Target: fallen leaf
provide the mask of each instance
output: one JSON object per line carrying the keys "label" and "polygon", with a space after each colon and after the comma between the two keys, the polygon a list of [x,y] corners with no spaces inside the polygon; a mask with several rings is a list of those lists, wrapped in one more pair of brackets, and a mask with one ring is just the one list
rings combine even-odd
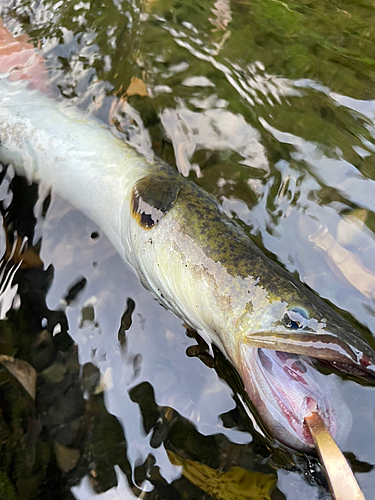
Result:
{"label": "fallen leaf", "polygon": [[76,465],[79,458],[80,458],[80,454],[79,450],[69,448],[55,441],[54,444],[55,452],[58,465],[62,471],[66,473],[73,469]]}
{"label": "fallen leaf", "polygon": [[24,388],[29,394],[35,401],[36,389],[36,382],[38,374],[34,368],[28,363],[20,359],[5,355],[0,355],[0,361],[7,369],[18,381]]}
{"label": "fallen leaf", "polygon": [[125,93],[126,96],[138,95],[142,97],[147,96],[149,96],[145,84],[142,80],[138,78],[133,76],[129,85]]}
{"label": "fallen leaf", "polygon": [[41,376],[47,381],[50,383],[57,383],[62,381],[67,371],[67,367],[61,363],[55,362],[53,364],[49,366],[41,372]]}
{"label": "fallen leaf", "polygon": [[218,471],[198,462],[180,457],[168,449],[167,452],[168,456],[172,464],[182,466],[182,473],[189,481],[214,498],[218,500],[271,500],[270,494],[275,485],[277,480],[276,475],[259,472],[249,471],[237,466],[233,467],[228,471]]}

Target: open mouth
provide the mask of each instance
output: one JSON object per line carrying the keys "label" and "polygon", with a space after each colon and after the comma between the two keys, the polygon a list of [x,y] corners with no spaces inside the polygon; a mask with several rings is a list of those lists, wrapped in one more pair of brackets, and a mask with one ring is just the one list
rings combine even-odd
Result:
{"label": "open mouth", "polygon": [[263,421],[272,433],[278,440],[291,447],[305,451],[312,450],[314,446],[313,439],[304,419],[314,413],[318,414],[333,437],[340,440],[347,437],[351,427],[351,414],[332,378],[321,374],[307,357],[263,348],[251,348],[245,345],[241,350],[241,361],[242,373],[246,391]]}
{"label": "open mouth", "polygon": [[304,419],[314,412],[318,413],[333,436],[336,434],[335,420],[325,394],[317,380],[317,372],[308,360],[294,354],[257,348],[257,362],[272,393],[282,413],[299,438],[307,445],[313,447],[314,443]]}

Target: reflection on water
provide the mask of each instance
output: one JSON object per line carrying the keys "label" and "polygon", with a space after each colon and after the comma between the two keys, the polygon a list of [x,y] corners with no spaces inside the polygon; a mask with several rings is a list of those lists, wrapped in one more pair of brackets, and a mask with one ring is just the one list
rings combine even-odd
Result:
{"label": "reflection on water", "polygon": [[[338,309],[372,342],[375,329],[374,203],[375,187],[375,61],[373,55],[375,12],[372,2],[285,2],[248,0],[242,1],[175,2],[171,0],[142,1],[14,0],[2,2],[1,13],[14,32],[27,32],[42,47],[56,92],[96,116],[150,159],[155,153],[218,198],[226,212],[241,223],[262,248]],[[30,363],[38,372],[36,404],[4,367],[0,369],[0,433],[3,445],[0,463],[0,498],[92,498],[128,498],[173,499],[226,498],[326,499],[326,487],[317,460],[293,455],[255,431],[240,402],[242,388],[224,359],[197,336],[187,335],[179,320],[159,306],[141,286],[105,238],[90,221],[43,186],[29,185],[9,168],[1,174],[0,196],[4,225],[1,233],[0,306],[1,354],[13,355]],[[341,390],[353,412],[354,426],[345,449],[366,496],[370,498],[375,486],[375,406],[374,389],[339,379]]]}

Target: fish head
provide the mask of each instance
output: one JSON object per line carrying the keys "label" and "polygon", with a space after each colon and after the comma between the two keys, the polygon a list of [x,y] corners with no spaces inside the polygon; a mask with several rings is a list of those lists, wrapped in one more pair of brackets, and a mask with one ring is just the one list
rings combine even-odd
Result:
{"label": "fish head", "polygon": [[315,445],[304,419],[314,413],[318,414],[333,437],[340,446],[344,445],[351,429],[352,419],[351,413],[340,392],[337,374],[324,375],[317,368],[314,360],[318,359],[340,371],[365,379],[374,379],[375,354],[371,347],[362,339],[359,333],[322,301],[314,295],[304,295],[298,303],[295,292],[290,301],[270,300],[269,295],[258,312],[261,322],[249,315],[248,330],[241,338],[238,347],[239,368],[246,391],[264,423],[273,436],[283,443],[295,449],[306,452],[314,450]]}
{"label": "fish head", "polygon": [[367,381],[375,382],[375,351],[357,330],[353,327],[323,301],[307,290],[300,298],[295,292],[289,301],[283,300],[271,300],[267,295],[257,313],[258,319],[250,315],[241,336],[241,342],[256,347],[281,351],[301,355],[320,360],[339,371]]}

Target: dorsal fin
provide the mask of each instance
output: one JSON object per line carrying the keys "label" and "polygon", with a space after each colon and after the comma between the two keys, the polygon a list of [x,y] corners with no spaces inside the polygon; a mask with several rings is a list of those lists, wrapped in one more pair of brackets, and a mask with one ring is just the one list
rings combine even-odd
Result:
{"label": "dorsal fin", "polygon": [[165,214],[171,209],[177,198],[180,188],[179,182],[170,177],[154,174],[145,177],[136,182],[133,188],[131,200],[131,208],[133,217],[137,220],[140,226],[146,229],[149,229],[158,224]]}

